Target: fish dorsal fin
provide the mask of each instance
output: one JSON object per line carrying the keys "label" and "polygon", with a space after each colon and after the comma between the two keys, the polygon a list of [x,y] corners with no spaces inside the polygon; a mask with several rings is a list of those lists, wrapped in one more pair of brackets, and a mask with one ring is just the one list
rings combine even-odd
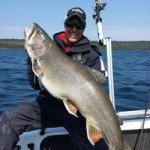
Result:
{"label": "fish dorsal fin", "polygon": [[102,131],[88,122],[89,121],[86,121],[86,125],[87,133],[88,138],[92,145],[93,145],[98,141],[104,137],[104,135]]}
{"label": "fish dorsal fin", "polygon": [[99,71],[96,70],[89,67],[86,67],[88,71],[92,74],[96,81],[100,83],[101,84],[105,82],[106,81],[106,77]]}
{"label": "fish dorsal fin", "polygon": [[78,109],[77,108],[71,101],[67,100],[63,100],[63,102],[68,112],[73,115],[77,117],[79,117],[77,115],[77,111]]}

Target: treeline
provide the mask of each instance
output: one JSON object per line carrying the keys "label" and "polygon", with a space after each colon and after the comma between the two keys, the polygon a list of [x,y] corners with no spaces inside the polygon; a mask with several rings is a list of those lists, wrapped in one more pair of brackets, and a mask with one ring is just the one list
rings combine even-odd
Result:
{"label": "treeline", "polygon": [[150,41],[125,41],[127,42],[121,41],[113,41],[112,44],[113,49],[117,49],[122,50],[124,49],[129,50],[150,50]]}
{"label": "treeline", "polygon": [[[112,41],[112,49],[115,50],[150,50],[150,41]],[[0,48],[23,48],[24,46],[24,39],[0,39]],[[105,47],[103,46],[99,46],[98,42],[96,41],[91,41],[92,44],[96,45],[102,49]]]}
{"label": "treeline", "polygon": [[[112,49],[115,50],[150,50],[150,41],[112,41]],[[91,43],[97,46],[99,46],[98,42],[96,41],[92,41]],[[104,46],[100,47],[102,49],[105,47],[102,47]]]}
{"label": "treeline", "polygon": [[24,39],[0,39],[0,48],[23,48],[24,46]]}

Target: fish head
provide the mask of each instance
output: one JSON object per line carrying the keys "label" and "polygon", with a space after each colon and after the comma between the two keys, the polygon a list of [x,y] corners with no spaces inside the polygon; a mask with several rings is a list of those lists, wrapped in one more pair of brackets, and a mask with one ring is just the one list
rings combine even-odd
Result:
{"label": "fish head", "polygon": [[32,29],[30,29],[26,27],[24,30],[25,44],[25,48],[27,51],[30,57],[34,59],[36,58],[37,59],[41,56],[45,54],[49,46],[50,46],[49,37],[47,34],[38,24],[34,23],[33,22]]}

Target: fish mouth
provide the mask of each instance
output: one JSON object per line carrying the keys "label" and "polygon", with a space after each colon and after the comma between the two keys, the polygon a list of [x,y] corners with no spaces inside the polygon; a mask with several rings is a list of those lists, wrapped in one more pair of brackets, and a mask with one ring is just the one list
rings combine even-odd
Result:
{"label": "fish mouth", "polygon": [[[33,37],[38,36],[39,32],[40,33],[43,33],[42,32],[39,27],[36,23],[33,23],[32,27],[30,30],[27,26],[24,30],[25,41],[25,45],[27,45],[33,48],[34,49],[42,49],[45,45],[45,36],[44,38],[43,34],[40,35],[42,36],[39,36],[40,41],[39,39],[39,41],[34,39],[33,41],[33,38]],[[34,41],[38,43],[39,44],[33,44],[32,40],[33,42]]]}
{"label": "fish mouth", "polygon": [[33,32],[33,27],[32,25],[32,29],[29,29],[27,26],[24,30],[24,34],[25,40],[25,48],[28,48],[26,47],[31,45],[29,43],[31,36],[32,38]]}
{"label": "fish mouth", "polygon": [[32,36],[34,32],[35,24],[33,24],[31,29],[30,30],[27,26],[24,30],[24,34],[26,39],[30,40],[30,39]]}

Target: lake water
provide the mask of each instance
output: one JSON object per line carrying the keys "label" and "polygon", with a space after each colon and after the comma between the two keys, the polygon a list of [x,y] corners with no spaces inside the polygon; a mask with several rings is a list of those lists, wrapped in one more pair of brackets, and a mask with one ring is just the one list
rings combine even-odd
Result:
{"label": "lake water", "polygon": [[[147,103],[148,95],[150,88],[150,50],[131,50],[133,51],[125,50],[114,50],[113,53],[114,79],[116,106],[117,110],[128,110],[145,109]],[[39,92],[32,89],[29,84],[27,80],[26,69],[26,54],[23,49],[0,49],[0,111],[4,111],[20,104],[21,101],[33,101],[38,93]],[[104,51],[103,54],[104,60],[106,59],[106,55]],[[105,84],[104,87],[107,92],[107,84]]]}

